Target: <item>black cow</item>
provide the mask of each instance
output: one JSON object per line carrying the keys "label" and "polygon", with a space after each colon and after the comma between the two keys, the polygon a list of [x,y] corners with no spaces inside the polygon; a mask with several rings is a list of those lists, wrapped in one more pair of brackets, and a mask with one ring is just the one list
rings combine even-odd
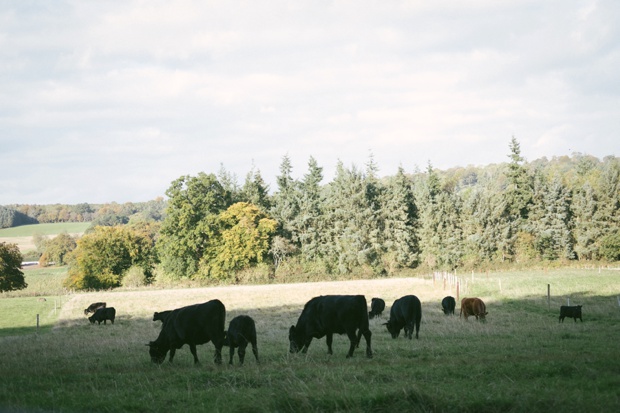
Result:
{"label": "black cow", "polygon": [[421,301],[414,295],[408,295],[400,298],[395,301],[391,308],[390,315],[390,319],[385,324],[393,339],[396,338],[400,335],[400,331],[404,326],[405,337],[412,339],[412,334],[415,326],[416,334],[416,338],[417,340],[420,326],[422,312],[421,311]]}
{"label": "black cow", "polygon": [[325,335],[329,355],[333,354],[332,349],[333,334],[342,334],[346,333],[350,341],[350,347],[346,358],[352,357],[354,350],[359,344],[362,334],[366,341],[366,354],[368,358],[372,358],[371,341],[371,333],[369,326],[366,298],[362,295],[328,295],[313,298],[307,302],[295,326],[291,326],[289,330],[290,352],[294,353],[301,351],[305,354],[313,338],[321,338]]}
{"label": "black cow", "polygon": [[575,323],[578,317],[583,323],[582,316],[582,305],[577,305],[579,306],[562,306],[560,307],[560,311],[559,322],[563,322],[565,317],[572,318],[573,318]]}
{"label": "black cow", "polygon": [[228,329],[225,333],[226,334],[224,344],[225,345],[230,347],[230,357],[229,364],[233,365],[234,348],[239,347],[238,352],[240,364],[243,366],[246,349],[249,342],[252,346],[252,351],[258,364],[259,360],[257,345],[255,321],[249,316],[243,314],[232,319]]}
{"label": "black cow", "polygon": [[167,310],[169,311],[155,312],[154,311],[153,320],[154,321],[161,321],[163,324],[165,321],[172,312],[174,310]]}
{"label": "black cow", "polygon": [[97,309],[93,315],[87,318],[92,325],[97,321],[99,325],[103,321],[106,325],[106,320],[110,320],[113,325],[114,323],[116,312],[114,307],[110,307],[108,308],[101,308]]}
{"label": "black cow", "polygon": [[455,298],[451,296],[446,296],[442,301],[441,303],[442,309],[445,315],[453,314],[454,315],[455,314],[455,310],[456,302]]}
{"label": "black cow", "polygon": [[100,308],[104,308],[106,307],[106,303],[104,302],[97,302],[90,304],[84,311],[84,315],[88,315],[90,313],[94,313]]}
{"label": "black cow", "polygon": [[383,299],[379,298],[372,298],[371,303],[371,310],[368,315],[370,319],[374,319],[373,318],[381,315],[385,308],[385,302]]}
{"label": "black cow", "polygon": [[170,351],[169,362],[173,361],[176,349],[181,348],[184,344],[188,344],[196,365],[199,361],[196,352],[196,346],[212,341],[215,347],[214,362],[221,365],[221,349],[224,343],[225,315],[225,305],[217,299],[200,304],[191,305],[173,310],[165,320],[158,338],[148,344],[150,357],[154,363],[161,364],[165,359],[167,352]]}

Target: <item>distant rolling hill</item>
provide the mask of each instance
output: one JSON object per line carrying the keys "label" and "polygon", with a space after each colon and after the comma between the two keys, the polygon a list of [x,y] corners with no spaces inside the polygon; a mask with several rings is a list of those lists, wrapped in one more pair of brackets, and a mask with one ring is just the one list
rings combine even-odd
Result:
{"label": "distant rolling hill", "polygon": [[74,235],[80,235],[84,233],[86,229],[90,226],[90,222],[82,223],[51,223],[27,225],[9,228],[0,229],[0,242],[4,242],[17,244],[21,251],[24,252],[35,248],[32,237],[36,234],[52,237],[58,234],[65,232]]}

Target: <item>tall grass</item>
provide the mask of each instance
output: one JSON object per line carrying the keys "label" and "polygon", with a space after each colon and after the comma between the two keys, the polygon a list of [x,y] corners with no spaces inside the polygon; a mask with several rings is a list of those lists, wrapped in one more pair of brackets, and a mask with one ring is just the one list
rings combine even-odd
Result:
{"label": "tall grass", "polygon": [[[616,296],[620,291],[618,273],[577,270],[552,271],[491,273],[469,282],[467,295],[481,296],[487,304],[489,315],[486,323],[459,320],[458,316],[444,316],[440,309],[440,298],[456,291],[444,289],[429,279],[411,278],[293,284],[88,293],[75,295],[64,305],[55,328],[44,334],[30,334],[0,338],[3,355],[0,365],[0,410],[172,412],[176,411],[296,412],[305,411],[447,411],[480,412],[617,411],[619,407],[620,359],[617,344],[620,333],[620,312]],[[333,357],[326,354],[325,338],[313,341],[306,355],[288,353],[288,328],[295,323],[304,303],[315,295],[338,293],[384,297],[389,308],[396,297],[415,293],[423,303],[423,320],[419,340],[392,339],[382,325],[389,315],[371,321],[374,359],[367,359],[359,348],[352,359],[345,358],[348,347],[346,336],[335,336]],[[249,314],[256,320],[261,365],[250,356],[243,367],[212,364],[213,345],[198,346],[201,365],[194,366],[187,346],[178,351],[174,364],[152,365],[145,344],[157,337],[161,324],[151,321],[152,312],[204,301],[217,297],[226,304],[228,321],[238,314]],[[83,307],[101,299],[118,310],[115,325],[90,325],[83,316]],[[571,303],[583,304],[584,322],[558,322],[558,308],[570,295]],[[547,304],[547,284],[551,284],[552,304]]]}

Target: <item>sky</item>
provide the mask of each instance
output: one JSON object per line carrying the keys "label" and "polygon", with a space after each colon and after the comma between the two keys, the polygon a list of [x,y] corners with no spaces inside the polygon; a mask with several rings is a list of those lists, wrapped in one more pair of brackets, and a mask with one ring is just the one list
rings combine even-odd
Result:
{"label": "sky", "polygon": [[324,170],[324,183],[331,182],[337,163],[363,168],[372,157],[382,176],[393,175],[400,166],[408,173],[431,165],[437,169],[508,162],[510,138],[516,137],[526,161],[581,153],[600,157],[620,155],[620,0],[522,0],[346,1],[302,0],[288,1],[96,0],[54,1],[0,0],[0,204],[56,204],[145,202],[164,195],[171,182],[183,176],[228,171],[242,184],[249,172],[256,169],[274,192],[283,157],[288,156],[293,166],[293,178],[303,178],[311,156]]}

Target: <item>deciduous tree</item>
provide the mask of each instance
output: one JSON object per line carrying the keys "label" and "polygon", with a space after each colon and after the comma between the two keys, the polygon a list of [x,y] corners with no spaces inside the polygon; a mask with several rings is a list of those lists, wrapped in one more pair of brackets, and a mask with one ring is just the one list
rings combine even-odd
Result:
{"label": "deciduous tree", "polygon": [[10,291],[23,289],[27,287],[27,283],[25,282],[24,275],[21,269],[22,256],[17,245],[1,242],[0,245],[0,292]]}

